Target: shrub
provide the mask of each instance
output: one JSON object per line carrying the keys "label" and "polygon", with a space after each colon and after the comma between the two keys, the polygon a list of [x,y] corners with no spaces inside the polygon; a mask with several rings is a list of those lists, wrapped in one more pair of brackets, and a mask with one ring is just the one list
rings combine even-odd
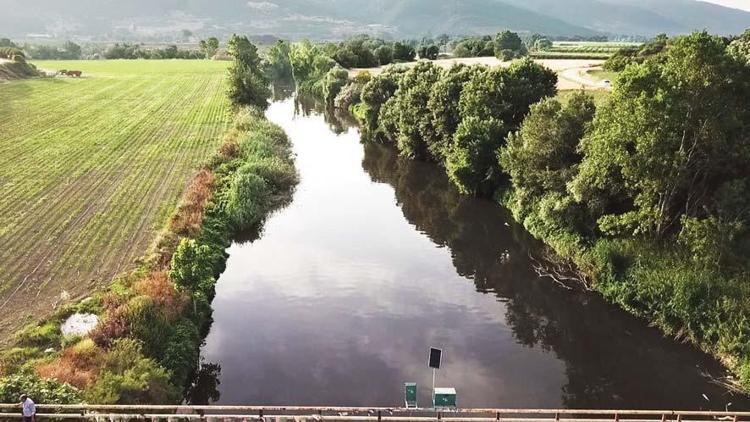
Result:
{"label": "shrub", "polygon": [[94,385],[85,393],[88,401],[100,404],[166,404],[177,397],[177,393],[174,388],[170,386],[168,373],[151,359],[144,357],[140,343],[132,339],[122,339],[114,341],[112,349],[105,356],[102,370]]}
{"label": "shrub", "polygon": [[203,169],[195,176],[182,198],[177,210],[170,220],[170,230],[174,233],[181,236],[192,236],[196,234],[200,228],[203,218],[203,214],[206,205],[211,196],[212,189],[215,177],[212,171],[207,169]]}
{"label": "shrub", "polygon": [[80,403],[81,399],[81,392],[75,387],[52,380],[40,378],[38,375],[29,373],[23,373],[6,376],[0,379],[0,400],[4,403],[17,403],[19,396],[22,392],[29,395],[33,400],[39,403],[52,404],[69,404]]}
{"label": "shrub", "polygon": [[226,211],[229,219],[235,227],[241,230],[249,229],[257,225],[262,219],[264,215],[264,210],[270,196],[271,190],[266,180],[254,172],[252,168],[248,166],[243,166],[236,173],[232,179],[226,201]]}
{"label": "shrub", "polygon": [[446,155],[446,170],[449,177],[461,192],[467,194],[492,194],[491,189],[496,185],[499,174],[499,168],[496,157],[496,151],[502,140],[502,124],[495,119],[483,120],[472,116],[463,120],[455,133],[453,143]]}
{"label": "shrub", "polygon": [[187,385],[189,376],[194,372],[198,364],[199,352],[199,346],[201,339],[198,328],[190,320],[183,320],[176,325],[173,332],[168,341],[160,363],[171,373],[171,379],[173,384],[177,386],[183,386]]}
{"label": "shrub", "polygon": [[54,379],[62,383],[66,383],[74,386],[80,389],[83,389],[91,385],[94,381],[103,357],[103,350],[98,347],[91,339],[84,339],[77,343],[73,346],[65,349],[60,359],[51,362],[37,367],[37,373],[44,378]]}
{"label": "shrub", "polygon": [[29,326],[17,334],[18,344],[22,346],[53,347],[58,347],[63,339],[58,321],[50,321],[40,325]]}
{"label": "shrub", "polygon": [[344,110],[348,110],[351,105],[359,103],[361,100],[361,95],[363,87],[363,84],[352,82],[347,85],[339,92],[334,101],[333,105],[338,109]]}
{"label": "shrub", "polygon": [[173,329],[165,314],[152,297],[140,295],[133,298],[124,306],[124,313],[129,325],[129,333],[135,338],[142,341],[144,352],[147,356],[160,357],[164,350],[169,336]]}
{"label": "shrub", "polygon": [[322,87],[323,99],[327,106],[333,106],[334,100],[341,90],[348,82],[348,72],[340,66],[336,66],[327,72],[322,81]]}
{"label": "shrub", "polygon": [[188,299],[185,295],[177,291],[174,284],[170,280],[166,272],[162,271],[152,273],[135,283],[133,289],[136,294],[148,297],[152,299],[155,305],[163,314],[167,321],[171,322],[177,320],[181,314]]}

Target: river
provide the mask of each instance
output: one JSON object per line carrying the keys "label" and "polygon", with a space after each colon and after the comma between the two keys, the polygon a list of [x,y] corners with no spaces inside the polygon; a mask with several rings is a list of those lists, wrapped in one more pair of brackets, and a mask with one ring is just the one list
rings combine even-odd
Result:
{"label": "river", "polygon": [[257,241],[233,243],[225,272],[218,281],[213,324],[200,353],[204,362],[220,365],[219,385],[210,402],[224,404],[402,406],[404,382],[417,382],[420,405],[429,405],[432,374],[426,363],[430,346],[443,349],[443,365],[437,373],[437,387],[456,387],[460,407],[519,407],[723,409],[731,401],[731,409],[748,409],[746,398],[734,397],[705,376],[724,376],[724,371],[715,361],[691,347],[662,337],[660,332],[589,292],[565,289],[534,273],[529,255],[538,254],[541,246],[520,228],[503,208],[489,201],[459,195],[437,166],[399,159],[390,147],[360,144],[359,132],[312,112],[303,113],[292,98],[273,103],[266,116],[285,129],[291,139],[301,180],[288,206],[269,217]]}

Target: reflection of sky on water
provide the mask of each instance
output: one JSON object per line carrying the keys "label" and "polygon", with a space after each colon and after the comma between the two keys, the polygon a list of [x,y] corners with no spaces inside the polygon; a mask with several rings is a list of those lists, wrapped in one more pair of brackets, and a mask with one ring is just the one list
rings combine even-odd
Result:
{"label": "reflection of sky on water", "polygon": [[[496,205],[456,195],[436,169],[400,161],[384,148],[368,147],[367,157],[355,129],[336,136],[320,116],[293,117],[291,100],[271,106],[268,118],[284,127],[293,142],[301,180],[291,205],[269,218],[261,238],[253,243],[232,245],[227,268],[217,287],[213,325],[202,352],[204,360],[221,364],[221,404],[400,405],[405,381],[418,382],[421,404],[428,404],[431,373],[425,362],[430,345],[445,350],[437,385],[457,388],[461,406],[554,407],[558,406],[635,407],[701,407],[694,399],[705,390],[718,400],[720,394],[706,385],[695,365],[714,367],[699,354],[661,339],[658,333],[591,296],[563,291],[532,275],[526,257],[530,243]],[[506,264],[501,263],[500,255],[507,251],[512,259]]]}

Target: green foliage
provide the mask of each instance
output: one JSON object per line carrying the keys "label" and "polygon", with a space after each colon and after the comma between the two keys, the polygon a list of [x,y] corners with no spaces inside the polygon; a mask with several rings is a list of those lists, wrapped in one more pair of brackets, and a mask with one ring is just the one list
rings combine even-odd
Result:
{"label": "green foliage", "polygon": [[375,57],[380,65],[387,65],[393,62],[394,58],[394,51],[393,46],[389,45],[382,45],[375,49],[373,53]]}
{"label": "green foliage", "polygon": [[[130,60],[137,59],[151,59],[155,60],[168,59],[205,59],[205,52],[197,49],[180,49],[175,45],[171,45],[164,48],[146,48],[139,44],[120,43],[116,43],[109,47],[103,52],[103,56],[108,59],[126,59]],[[62,57],[55,57],[59,54],[54,47],[37,46],[37,53],[39,48],[45,48],[44,54],[48,55],[50,59],[60,58]]]}
{"label": "green foliage", "polygon": [[461,40],[454,45],[452,53],[456,57],[490,57],[495,55],[495,43],[491,36],[480,37],[466,38]]}
{"label": "green foliage", "polygon": [[500,159],[503,170],[510,176],[514,189],[514,202],[511,207],[518,218],[522,220],[537,210],[537,206],[544,196],[553,193],[562,198],[567,195],[567,185],[574,177],[581,159],[578,149],[578,145],[594,115],[595,107],[592,98],[582,92],[572,98],[566,106],[561,105],[556,99],[546,99],[532,106],[519,131],[508,136],[507,145],[501,150]]}
{"label": "green foliage", "polygon": [[270,47],[266,53],[263,66],[264,66],[265,75],[272,81],[290,81],[294,78],[292,65],[290,57],[291,51],[291,46],[288,41],[280,40]]}
{"label": "green foliage", "polygon": [[585,156],[580,173],[572,185],[577,201],[588,204],[594,214],[599,216],[599,229],[610,234],[644,234],[661,236],[678,231],[681,217],[702,217],[716,200],[715,195],[723,185],[743,176],[745,167],[736,164],[748,160],[746,128],[742,122],[748,121],[748,111],[743,105],[749,88],[747,71],[727,56],[723,41],[703,32],[675,40],[662,60],[650,59],[639,65],[629,66],[619,77],[610,101],[597,114],[591,133],[582,145]]}
{"label": "green foliage", "polygon": [[503,133],[507,131],[501,122],[493,118],[482,118],[471,116],[466,118],[459,124],[453,139],[453,143],[446,155],[446,172],[459,191],[466,194],[491,194],[498,181],[499,169],[496,158],[496,150],[501,144]]}
{"label": "green foliage", "polygon": [[553,42],[546,38],[540,38],[542,39],[537,39],[533,45],[535,51],[545,51],[550,50],[553,46]]}
{"label": "green foliage", "polygon": [[503,61],[506,61],[526,56],[528,52],[524,43],[517,33],[506,30],[497,34],[495,39],[494,54],[497,58]]}
{"label": "green foliage", "polygon": [[348,110],[353,105],[361,102],[361,97],[364,86],[367,82],[363,83],[359,83],[355,81],[351,81],[340,91],[334,100],[334,107],[343,110]]}
{"label": "green foliage", "polygon": [[740,62],[750,66],[750,29],[749,29],[739,37],[731,42],[726,51],[734,58]]}
{"label": "green foliage", "polygon": [[647,59],[660,54],[668,47],[669,40],[666,34],[660,34],[650,41],[638,47],[628,46],[619,50],[613,55],[607,59],[603,65],[603,69],[608,71],[617,72],[623,71],[627,65],[642,63]]}
{"label": "green foliage", "polygon": [[[608,100],[594,111],[593,99],[578,93],[564,106],[551,99],[532,106],[519,131],[510,135],[500,154],[501,167],[511,177],[512,189],[501,198],[530,232],[543,240],[566,259],[572,260],[606,298],[652,323],[670,335],[682,337],[727,360],[744,389],[750,387],[750,272],[746,257],[750,244],[748,226],[750,207],[746,163],[750,157],[749,117],[746,100],[750,86],[750,71],[722,39],[700,32],[667,41],[663,35],[631,55]],[[462,95],[462,105],[484,117],[489,103],[465,99],[463,95],[478,94],[469,81]],[[449,171],[459,161],[448,157]]]}
{"label": "green foliage", "polygon": [[216,270],[214,263],[216,259],[213,249],[207,245],[200,244],[194,239],[182,238],[172,258],[171,265],[171,269],[169,274],[170,278],[177,288],[190,292],[193,295],[213,290],[208,286],[213,286]]}
{"label": "green foliage", "polygon": [[62,340],[62,335],[60,329],[60,325],[58,321],[49,321],[41,325],[32,325],[27,327],[17,334],[17,338],[18,344],[24,346],[49,347],[58,347]]}
{"label": "green foliage", "polygon": [[244,166],[238,169],[232,180],[226,201],[226,211],[232,223],[241,230],[252,228],[261,222],[264,215],[264,208],[269,200],[271,194],[271,190],[266,180],[256,174],[250,167]]}
{"label": "green foliage", "polygon": [[173,385],[178,386],[184,386],[188,385],[190,375],[195,372],[199,359],[199,346],[201,342],[200,332],[193,322],[186,320],[182,320],[174,328],[166,343],[162,358],[158,361],[171,373],[171,380]]}
{"label": "green foliage", "polygon": [[362,112],[364,116],[363,127],[363,134],[372,139],[378,139],[381,135],[379,132],[379,117],[381,108],[396,92],[401,74],[407,70],[399,67],[389,67],[383,72],[375,77],[364,86],[361,97],[364,106]]}
{"label": "green foliage", "polygon": [[398,134],[397,138],[399,152],[405,156],[425,160],[429,158],[428,145],[435,142],[435,132],[432,126],[432,116],[427,109],[427,104],[435,85],[442,77],[442,69],[429,62],[420,62],[402,75],[400,83],[405,88],[400,90],[394,105],[398,110],[398,119],[396,125]]}
{"label": "green foliage", "polygon": [[209,59],[215,56],[219,48],[219,42],[218,38],[214,37],[210,37],[207,39],[199,41],[199,47],[204,54],[205,54],[205,58]]}
{"label": "green foliage", "polygon": [[436,45],[422,45],[419,49],[418,54],[420,59],[436,60],[440,52],[440,48]]}
{"label": "green foliage", "polygon": [[393,46],[393,60],[396,62],[408,62],[413,61],[416,55],[415,49],[411,46],[405,43],[400,42],[396,42]]}
{"label": "green foliage", "polygon": [[137,341],[132,339],[119,339],[114,342],[111,349],[105,357],[105,361],[102,367],[94,385],[86,391],[86,399],[90,402],[100,404],[168,404],[177,398],[177,391],[170,385],[169,374],[153,360],[143,356],[141,344]]}
{"label": "green foliage", "polygon": [[77,389],[67,384],[61,384],[53,380],[43,379],[34,374],[28,373],[18,373],[0,378],[0,400],[4,403],[18,403],[20,394],[25,393],[37,403],[52,404],[75,404],[81,402],[81,392]]}
{"label": "green foliage", "polygon": [[319,81],[321,81],[328,71],[336,66],[336,61],[329,57],[319,46],[314,44],[307,39],[291,45],[290,59],[293,70],[294,79],[300,92],[322,97],[322,92],[315,86],[320,86]]}
{"label": "green foliage", "polygon": [[167,344],[172,329],[170,323],[153,298],[149,296],[137,296],[128,301],[125,307],[124,316],[128,322],[130,334],[133,338],[141,341],[144,348],[144,355],[158,359],[161,356]]}
{"label": "green foliage", "polygon": [[261,60],[258,54],[256,46],[243,36],[233,35],[227,45],[227,51],[234,58],[233,63],[229,70],[229,84],[228,97],[235,106],[249,105],[264,109],[268,107],[268,100],[272,94],[267,80],[261,69]]}
{"label": "green foliage", "polygon": [[336,66],[327,72],[322,81],[323,87],[322,86],[323,99],[327,106],[333,106],[335,98],[349,81],[348,76],[348,72],[340,66]]}
{"label": "green foliage", "polygon": [[366,35],[361,35],[350,38],[336,46],[335,50],[331,56],[337,63],[345,68],[351,68],[356,67],[363,68],[374,67],[384,63],[380,63],[374,51],[385,44],[382,40],[374,39]]}
{"label": "green foliage", "polygon": [[427,106],[431,116],[434,133],[427,146],[431,159],[439,163],[443,163],[448,149],[452,142],[453,136],[461,119],[459,107],[459,101],[464,85],[470,80],[487,69],[477,66],[457,65],[445,72],[442,78],[436,83],[431,91]]}

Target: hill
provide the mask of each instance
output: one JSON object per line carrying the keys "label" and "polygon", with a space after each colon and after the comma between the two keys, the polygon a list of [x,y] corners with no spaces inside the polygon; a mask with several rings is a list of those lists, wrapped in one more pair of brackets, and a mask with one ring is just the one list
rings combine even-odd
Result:
{"label": "hill", "polygon": [[336,39],[363,32],[391,37],[418,37],[437,33],[466,34],[490,33],[503,29],[559,35],[587,35],[600,34],[652,36],[658,33],[678,34],[705,28],[714,33],[727,34],[740,33],[750,26],[750,13],[695,0],[385,0],[135,0],[124,2],[108,0],[30,0],[23,2],[0,0],[4,12],[0,17],[0,24],[5,36],[26,37],[31,34],[63,38],[98,40],[186,41],[191,39],[191,33],[201,36],[214,35],[225,37],[234,32],[252,34],[272,34],[288,38]]}

